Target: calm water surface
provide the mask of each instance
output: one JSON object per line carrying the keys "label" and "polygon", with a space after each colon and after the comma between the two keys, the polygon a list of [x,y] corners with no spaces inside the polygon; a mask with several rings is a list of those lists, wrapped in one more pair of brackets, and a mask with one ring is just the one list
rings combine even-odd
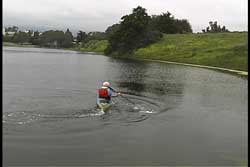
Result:
{"label": "calm water surface", "polygon": [[[48,49],[3,47],[3,115],[2,119],[3,129],[3,161],[4,165],[35,166],[58,165],[124,165],[247,165],[248,145],[248,116],[248,79],[239,76],[206,69],[158,63],[120,60],[93,54],[82,54],[77,52]],[[104,80],[110,81],[113,87],[118,90],[127,93],[126,98],[122,97],[113,98],[114,104],[109,113],[102,115],[96,107],[96,94],[98,88]]]}

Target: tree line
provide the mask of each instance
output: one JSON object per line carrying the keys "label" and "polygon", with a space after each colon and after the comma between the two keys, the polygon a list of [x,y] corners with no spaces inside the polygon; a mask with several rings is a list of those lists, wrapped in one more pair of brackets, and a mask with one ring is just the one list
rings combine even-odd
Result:
{"label": "tree line", "polygon": [[[66,47],[64,48],[72,47],[73,36],[71,32],[70,32],[68,28],[65,32],[56,30],[57,31],[52,30],[46,31],[42,33],[38,31],[33,32],[32,30],[29,30],[25,32],[20,30],[19,32],[17,26],[15,26],[11,27],[5,28],[6,35],[3,36],[3,41],[7,42],[11,42],[21,44],[28,44],[37,45],[43,47],[53,47],[57,48]],[[12,34],[14,31],[14,34],[10,35],[9,33],[11,32]]]}
{"label": "tree line", "polygon": [[[192,28],[188,21],[186,20],[175,19],[170,12],[164,13],[160,15],[156,15],[150,16],[146,13],[146,9],[139,6],[133,10],[132,14],[126,15],[121,18],[122,21],[107,28],[105,32],[90,32],[88,33],[81,31],[78,32],[76,37],[74,38],[68,28],[65,32],[57,30],[56,31],[52,30],[41,32],[29,30],[28,32],[18,31],[18,27],[16,26],[5,28],[5,32],[15,32],[15,35],[8,35],[3,36],[3,41],[18,43],[22,44],[27,43],[44,47],[63,47],[67,48],[71,47],[76,46],[80,47],[86,43],[91,40],[109,40],[109,45],[105,53],[110,53],[116,50],[123,52],[128,52],[136,48],[141,47],[156,41],[162,37],[162,33],[172,34],[179,33],[192,33]],[[75,46],[73,42],[73,41],[75,41]]]}
{"label": "tree line", "polygon": [[217,25],[217,21],[211,21],[210,20],[209,25],[206,29],[202,29],[202,32],[205,33],[214,33],[225,32],[229,32],[229,30],[224,26],[221,27],[220,25]]}
{"label": "tree line", "polygon": [[[108,27],[104,32],[90,32],[78,31],[76,37],[73,37],[72,33],[68,28],[65,32],[57,30],[56,31],[52,30],[41,32],[29,30],[28,32],[18,31],[18,26],[9,27],[5,28],[6,33],[7,35],[3,36],[3,41],[18,43],[22,44],[27,43],[44,47],[68,48],[73,47],[81,47],[85,44],[91,40],[108,40],[108,45],[105,50],[105,54],[112,55],[130,55],[135,49],[139,48],[144,47],[159,40],[163,37],[163,34],[175,34],[192,33],[192,27],[187,19],[177,19],[168,11],[159,15],[148,15],[145,8],[138,6],[132,10],[132,13],[121,17],[121,21]],[[214,22],[210,21],[209,26],[201,31],[204,33],[229,32],[228,31],[225,26],[221,26],[217,24],[217,21]],[[8,32],[14,32],[14,35],[8,35]]]}
{"label": "tree line", "polygon": [[43,32],[35,31],[31,30],[25,31],[18,30],[18,26],[11,26],[13,27],[9,27],[5,28],[5,35],[3,35],[3,41],[6,42],[11,42],[21,44],[30,44],[39,46],[43,47],[60,48],[66,48],[75,47],[84,43],[86,43],[91,40],[99,40],[106,39],[105,33],[103,32],[90,32],[88,33],[81,31],[78,32],[76,38],[75,36],[74,38],[72,33],[68,28],[65,32],[57,30],[50,30]]}

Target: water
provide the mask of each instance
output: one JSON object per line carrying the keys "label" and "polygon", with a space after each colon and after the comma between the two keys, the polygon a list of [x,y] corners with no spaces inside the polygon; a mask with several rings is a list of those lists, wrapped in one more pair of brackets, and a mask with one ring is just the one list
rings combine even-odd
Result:
{"label": "water", "polygon": [[[100,55],[90,54],[82,54],[77,52],[48,49],[4,47],[3,52],[3,161],[4,165],[35,166],[62,165],[66,166],[101,165],[177,165],[247,165],[248,145],[247,141],[248,135],[248,92],[248,82],[247,78],[212,70],[176,65],[114,59]],[[103,80],[109,80],[114,88],[125,93],[124,97],[113,98],[114,104],[108,114],[101,114],[96,107],[96,93]]]}

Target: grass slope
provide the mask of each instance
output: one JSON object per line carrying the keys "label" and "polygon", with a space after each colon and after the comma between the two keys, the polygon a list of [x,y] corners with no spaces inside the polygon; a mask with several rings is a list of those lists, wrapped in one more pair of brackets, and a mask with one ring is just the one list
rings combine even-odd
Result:
{"label": "grass slope", "polygon": [[104,53],[105,48],[106,49],[108,42],[107,40],[91,40],[85,44],[84,45],[84,46],[80,48],[80,51],[85,52],[91,52]]}
{"label": "grass slope", "polygon": [[2,42],[3,47],[4,46],[8,46],[19,47],[35,47],[35,45],[27,44],[20,44],[9,42]]}
{"label": "grass slope", "polygon": [[162,60],[177,62],[195,64],[227,68],[232,69],[239,70],[248,71],[248,33],[247,32],[243,33],[218,33],[196,34],[172,34],[164,35],[163,39],[158,42],[148,46],[149,47],[139,49],[134,52],[135,59],[136,58]]}

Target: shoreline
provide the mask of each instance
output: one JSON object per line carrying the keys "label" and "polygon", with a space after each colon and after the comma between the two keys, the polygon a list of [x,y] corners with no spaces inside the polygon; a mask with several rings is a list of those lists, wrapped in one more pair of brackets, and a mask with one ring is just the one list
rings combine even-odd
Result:
{"label": "shoreline", "polygon": [[104,55],[104,53],[102,52],[86,51],[81,51],[80,49],[74,48],[54,48],[46,47],[42,47],[38,45],[24,45],[12,43],[10,45],[3,42],[2,45],[2,47],[19,47],[26,48],[24,47],[29,48],[37,48],[52,49],[56,49],[65,50],[76,51],[81,53],[96,54],[100,55],[100,54]]}
{"label": "shoreline", "polygon": [[[137,58],[131,58],[135,60],[147,61],[163,63],[179,65],[195,67],[210,69],[218,70],[223,71],[229,72],[244,76],[248,76],[248,71],[244,71],[231,69],[220,67],[209,66],[203,65],[194,64],[184,63],[168,61],[160,60],[149,59]],[[71,48],[59,48],[65,50],[70,50],[79,52],[85,54],[94,54],[103,55],[109,57],[111,57],[103,54],[104,53],[92,52],[87,52],[81,51],[77,49]],[[4,45],[4,43],[3,42],[3,46],[12,47],[26,47],[28,48],[32,46],[24,45],[20,45],[12,46]],[[36,45],[32,45],[34,49],[34,47],[40,48],[44,48]],[[53,49],[59,49],[57,48],[50,48]]]}
{"label": "shoreline", "polygon": [[247,71],[243,71],[231,69],[229,69],[221,67],[208,66],[204,65],[192,64],[186,63],[174,62],[161,60],[145,59],[140,59],[136,58],[135,60],[141,60],[146,61],[157,62],[171,64],[179,65],[188,66],[195,67],[204,68],[218,70],[230,72],[235,73],[239,75],[248,76],[248,72]]}
{"label": "shoreline", "polygon": [[2,47],[22,47],[33,48],[37,48],[40,46],[37,45],[25,44],[21,45],[23,44],[19,44],[8,42],[2,42]]}

